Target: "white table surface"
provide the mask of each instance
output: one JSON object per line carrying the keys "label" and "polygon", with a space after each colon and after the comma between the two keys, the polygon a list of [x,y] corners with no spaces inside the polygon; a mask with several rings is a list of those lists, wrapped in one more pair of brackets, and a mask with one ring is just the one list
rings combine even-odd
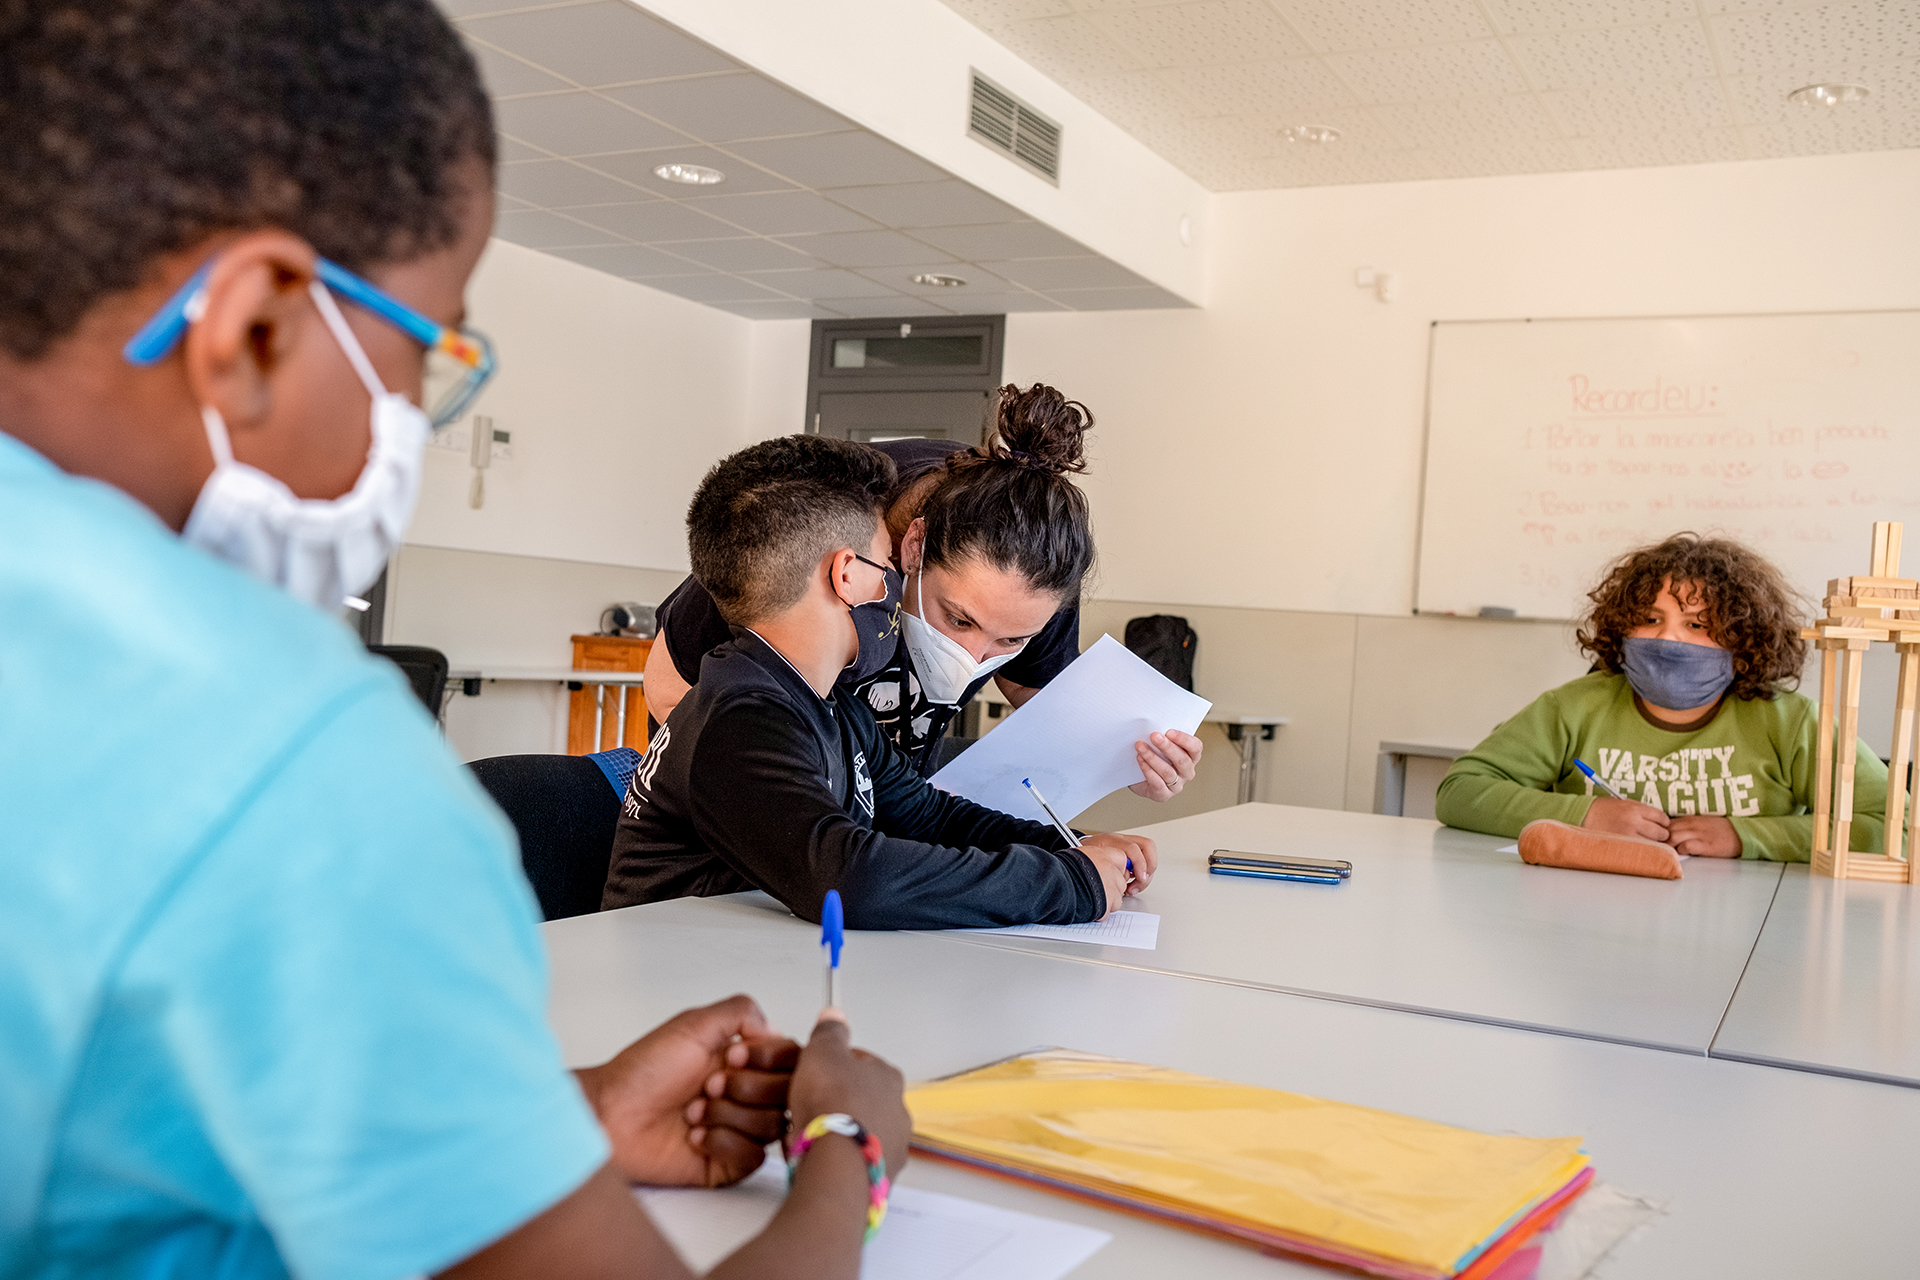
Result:
{"label": "white table surface", "polygon": [[1920,1086],[1920,887],[1813,877],[1804,866],[1789,867],[1749,965],[1712,1048],[1713,1055]]}
{"label": "white table surface", "polygon": [[[1866,1082],[1429,1017],[1096,964],[1080,964],[912,934],[852,933],[843,956],[843,995],[858,1043],[893,1060],[913,1081],[956,1071],[1039,1045],[1058,1044],[1256,1084],[1400,1111],[1470,1128],[1542,1136],[1582,1134],[1603,1181],[1667,1204],[1668,1213],[1625,1242],[1594,1273],[1604,1278],[1910,1275],[1920,1251],[1920,1215],[1912,1211],[1913,1188],[1920,1183],[1920,1093]],[[596,1062],[681,1008],[748,990],[786,1031],[804,1036],[822,997],[816,930],[758,893],[718,899],[673,901],[546,925],[553,966],[552,1020],[571,1064]],[[1116,1238],[1074,1273],[1077,1280],[1303,1276],[1323,1280],[1333,1273],[921,1158],[907,1166],[903,1183],[1098,1227]]]}
{"label": "white table surface", "polygon": [[[1006,936],[969,938],[968,945],[1010,948],[1403,1009],[1705,1054],[1733,995],[1780,880],[1780,864],[1691,859],[1680,882],[1529,866],[1499,848],[1513,841],[1448,829],[1428,820],[1251,803],[1139,829],[1157,842],[1161,865],[1150,888],[1127,905],[1162,915],[1157,950],[1143,951]],[[1355,865],[1349,881],[1332,887],[1209,875],[1206,858],[1215,848],[1349,860]]]}

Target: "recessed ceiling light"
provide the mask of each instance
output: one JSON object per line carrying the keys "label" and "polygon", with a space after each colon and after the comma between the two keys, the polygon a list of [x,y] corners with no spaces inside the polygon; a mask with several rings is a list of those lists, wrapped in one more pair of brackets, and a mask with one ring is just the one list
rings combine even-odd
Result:
{"label": "recessed ceiling light", "polygon": [[666,181],[690,185],[713,185],[725,181],[725,174],[719,170],[700,165],[681,163],[667,163],[656,167],[653,172],[656,177]]}
{"label": "recessed ceiling light", "polygon": [[1319,125],[1298,125],[1282,130],[1282,136],[1290,143],[1325,144],[1337,141],[1341,136],[1339,130],[1329,126]]}
{"label": "recessed ceiling light", "polygon": [[1803,105],[1829,107],[1865,100],[1870,94],[1864,86],[1836,83],[1815,83],[1791,91],[1787,96],[1787,101]]}
{"label": "recessed ceiling light", "polygon": [[919,285],[945,288],[965,286],[968,282],[963,278],[951,275],[935,273],[922,273],[911,277],[911,282]]}

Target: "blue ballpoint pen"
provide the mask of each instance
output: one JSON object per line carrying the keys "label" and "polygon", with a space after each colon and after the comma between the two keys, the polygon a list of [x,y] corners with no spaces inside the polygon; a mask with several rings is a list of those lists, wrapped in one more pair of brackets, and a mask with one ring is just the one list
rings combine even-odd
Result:
{"label": "blue ballpoint pen", "polygon": [[[1076,849],[1080,849],[1080,841],[1060,818],[1029,779],[1023,778],[1023,783],[1034,797],[1058,831],[1068,842],[1070,846]],[[1129,873],[1134,869],[1130,858],[1125,865]]]}
{"label": "blue ballpoint pen", "polygon": [[827,961],[827,980],[826,987],[827,1007],[839,1008],[839,967],[843,938],[844,919],[841,899],[836,890],[828,890],[823,904],[821,945]]}
{"label": "blue ballpoint pen", "polygon": [[1624,798],[1620,794],[1598,775],[1582,760],[1575,758],[1573,762],[1587,779],[1607,796],[1614,799],[1619,800]]}

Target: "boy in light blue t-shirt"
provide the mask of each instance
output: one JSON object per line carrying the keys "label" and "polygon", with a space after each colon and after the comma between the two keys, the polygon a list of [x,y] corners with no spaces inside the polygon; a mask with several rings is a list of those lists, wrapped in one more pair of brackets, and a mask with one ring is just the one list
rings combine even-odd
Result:
{"label": "boy in light blue t-shirt", "polygon": [[[411,516],[429,422],[418,401],[427,342],[457,358],[454,401],[477,393],[492,360],[459,325],[463,291],[491,228],[491,110],[470,57],[428,0],[19,0],[0,4],[0,624],[0,1275],[114,1277],[684,1276],[685,1268],[632,1202],[629,1180],[720,1185],[751,1172],[784,1124],[838,1111],[865,1123],[897,1165],[907,1136],[898,1072],[849,1048],[844,1024],[824,1021],[805,1050],[775,1036],[745,996],[687,1013],[601,1066],[569,1074],[545,1019],[545,968],[534,906],[508,830],[401,683],[327,614],[376,576]],[[786,1210],[717,1274],[853,1277],[869,1198],[860,1147],[823,1139],[801,1165]]]}

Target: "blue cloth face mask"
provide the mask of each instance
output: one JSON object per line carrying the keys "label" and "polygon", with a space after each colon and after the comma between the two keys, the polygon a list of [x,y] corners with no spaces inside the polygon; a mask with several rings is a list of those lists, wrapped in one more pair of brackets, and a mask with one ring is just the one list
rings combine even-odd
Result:
{"label": "blue cloth face mask", "polygon": [[1648,638],[1626,638],[1622,646],[1622,667],[1630,686],[1648,703],[1667,710],[1685,710],[1703,707],[1718,700],[1735,678],[1730,651],[1671,640]]}

